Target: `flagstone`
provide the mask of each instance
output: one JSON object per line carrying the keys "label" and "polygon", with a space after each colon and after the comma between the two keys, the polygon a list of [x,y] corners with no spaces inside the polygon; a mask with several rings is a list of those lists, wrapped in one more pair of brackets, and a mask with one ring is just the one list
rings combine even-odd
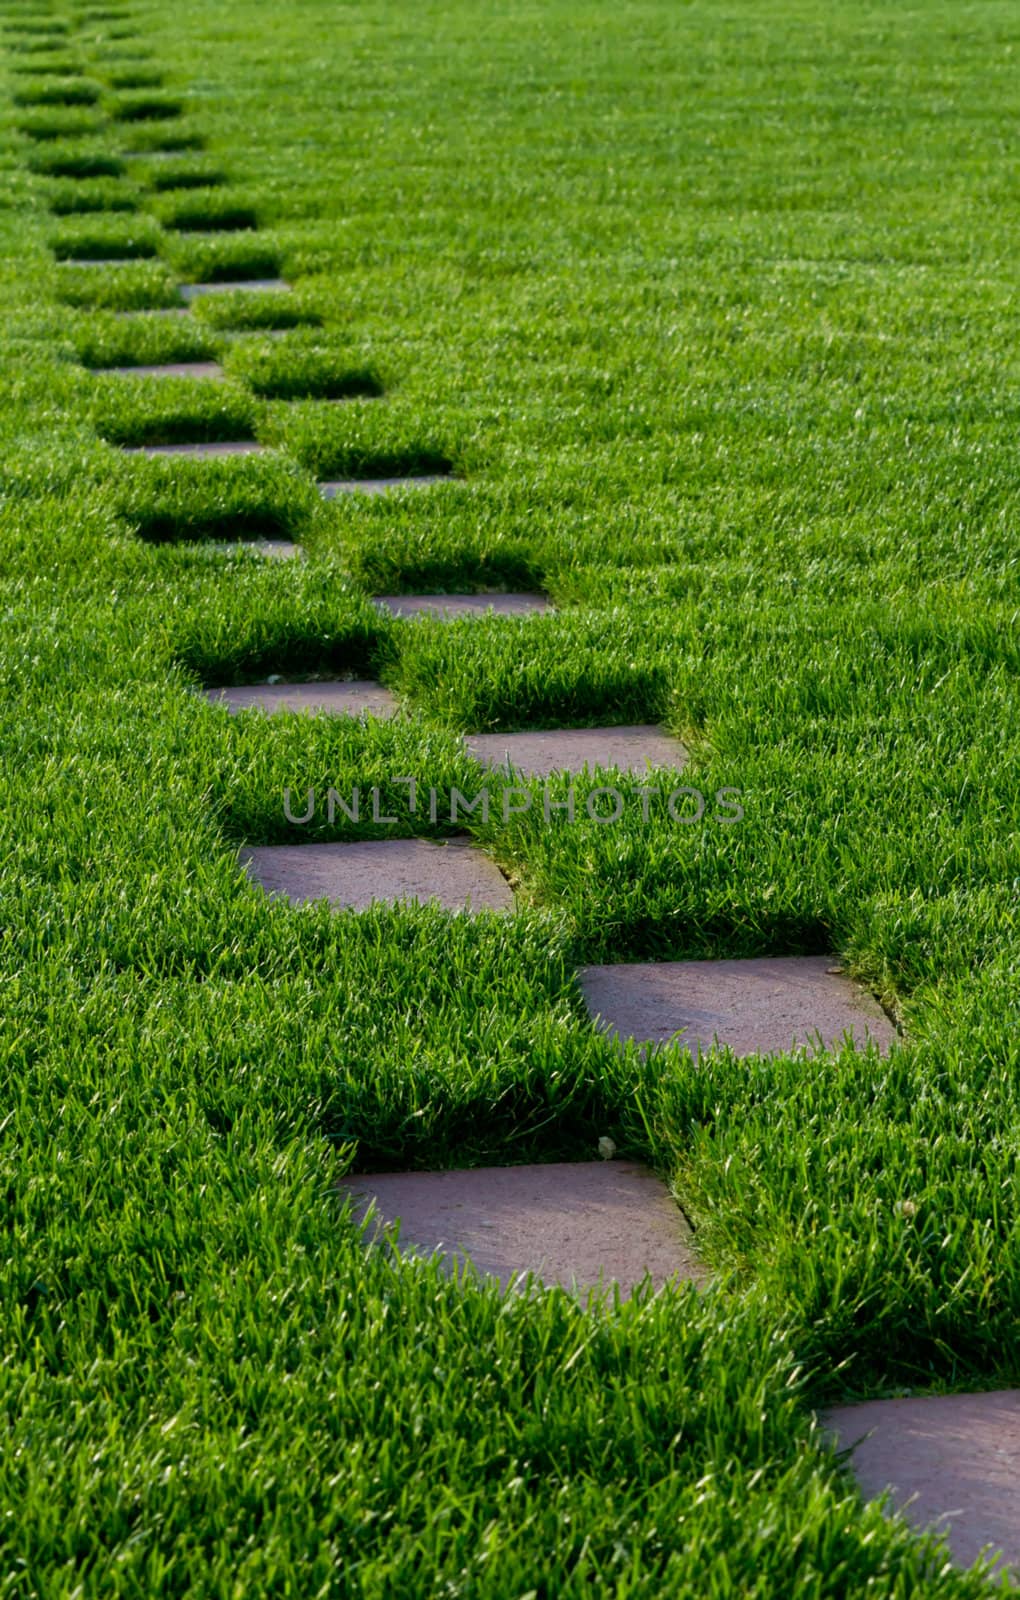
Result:
{"label": "flagstone", "polygon": [[159,457],[209,458],[248,455],[267,452],[272,448],[253,440],[236,441],[214,441],[195,443],[123,447],[125,454]]}
{"label": "flagstone", "polygon": [[62,268],[118,268],[137,265],[141,263],[151,264],[155,259],[155,252],[149,255],[128,255],[109,258],[89,257],[57,257],[57,264]]}
{"label": "flagstone", "polygon": [[352,1198],[354,1219],[363,1222],[373,1201],[377,1211],[365,1234],[370,1244],[385,1238],[384,1228],[399,1221],[399,1250],[415,1255],[437,1253],[448,1271],[454,1262],[469,1260],[478,1272],[496,1277],[506,1289],[530,1271],[546,1286],[557,1285],[582,1293],[619,1284],[623,1299],[649,1274],[656,1290],[671,1282],[702,1281],[705,1275],[695,1254],[690,1229],[665,1184],[647,1167],[630,1161],[594,1161],[443,1171],[375,1174],[342,1179],[338,1188]]}
{"label": "flagstone", "polygon": [[380,495],[409,488],[417,488],[450,481],[450,474],[432,474],[428,475],[408,476],[392,478],[369,478],[320,482],[318,486],[323,499],[330,500],[342,495],[353,494]]}
{"label": "flagstone", "polygon": [[533,593],[506,593],[494,591],[484,591],[479,593],[443,595],[386,595],[373,597],[375,605],[397,617],[430,616],[445,620],[454,620],[463,616],[478,617],[494,613],[502,615],[522,615],[549,612],[553,607],[544,595]]}
{"label": "flagstone", "polygon": [[215,550],[225,554],[232,554],[238,549],[249,550],[263,558],[272,560],[303,559],[305,554],[301,546],[291,541],[279,539],[248,539],[203,541],[204,548]]}
{"label": "flagstone", "polygon": [[836,1049],[848,1033],[858,1049],[873,1041],[884,1053],[897,1037],[896,1030],[874,998],[836,969],[831,956],[647,963],[588,966],[578,976],[588,1010],[604,1032],[645,1045],[672,1042],[683,1045],[695,1057],[711,1049],[716,1042],[729,1047],[738,1056],[784,1052],[796,1048],[814,1053],[820,1034],[823,1049]]}
{"label": "flagstone", "polygon": [[221,380],[226,376],[223,369],[217,362],[179,362],[156,365],[146,365],[126,366],[90,369],[95,376],[152,377],[159,378],[164,377],[209,380]]}
{"label": "flagstone", "polygon": [[[337,909],[365,909],[376,902],[387,904],[436,901],[450,911],[508,910],[514,906],[513,893],[494,862],[469,842],[458,839],[441,842],[410,839],[252,847],[241,854],[249,873],[268,893],[283,894],[297,905],[325,898]],[[370,821],[371,790],[359,796]],[[304,810],[303,795],[294,799],[295,815]],[[317,798],[325,808],[325,794]]]}
{"label": "flagstone", "polygon": [[190,313],[188,306],[181,307],[168,307],[148,308],[142,307],[114,311],[113,315],[119,318],[136,318],[141,316],[154,317],[187,317]]}
{"label": "flagstone", "polygon": [[525,776],[547,777],[561,771],[577,773],[598,768],[614,768],[641,776],[656,768],[682,769],[689,756],[682,744],[654,724],[468,735],[464,741],[469,752],[493,771],[510,768]]}
{"label": "flagstone", "polygon": [[393,694],[377,682],[368,680],[331,680],[323,681],[269,683],[222,687],[206,691],[208,698],[235,714],[248,709],[258,709],[270,715],[281,712],[356,716],[392,717],[400,703]]}
{"label": "flagstone", "polygon": [[281,279],[252,279],[218,282],[209,282],[179,285],[180,293],[185,300],[191,301],[207,294],[237,292],[265,293],[276,292],[291,292],[293,286]]}
{"label": "flagstone", "polygon": [[1020,1388],[987,1393],[921,1396],[868,1402],[834,1408],[819,1419],[831,1430],[841,1450],[855,1445],[849,1464],[868,1500],[891,1488],[893,1504],[918,1529],[936,1527],[945,1533],[955,1563],[969,1567],[987,1545],[1020,1574]]}

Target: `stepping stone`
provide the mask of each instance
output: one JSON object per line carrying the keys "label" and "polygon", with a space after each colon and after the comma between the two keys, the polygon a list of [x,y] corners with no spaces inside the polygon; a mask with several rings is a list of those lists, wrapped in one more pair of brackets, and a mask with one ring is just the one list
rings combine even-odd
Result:
{"label": "stepping stone", "polygon": [[184,317],[189,315],[189,309],[185,307],[161,307],[159,308],[137,308],[126,310],[117,310],[112,314],[119,318],[135,318],[140,316],[155,317]]}
{"label": "stepping stone", "polygon": [[185,300],[191,301],[207,294],[237,292],[290,292],[293,286],[281,279],[257,279],[251,280],[188,284],[180,285],[180,293]]}
{"label": "stepping stone", "polygon": [[437,483],[450,481],[450,474],[435,474],[384,479],[366,479],[320,482],[318,487],[323,499],[331,500],[341,495],[352,494],[380,495],[399,490],[427,486]]}
{"label": "stepping stone", "polygon": [[666,767],[681,770],[689,757],[682,744],[654,725],[611,727],[468,735],[464,742],[469,752],[484,765],[494,770],[506,769],[507,765],[526,777],[548,777],[557,772],[579,773],[598,768],[616,768],[642,777],[651,769]]}
{"label": "stepping stone", "polygon": [[382,718],[392,717],[398,708],[397,698],[377,682],[365,680],[334,680],[328,681],[289,683],[271,683],[228,687],[206,690],[207,696],[214,704],[224,705],[232,714],[255,708],[270,714],[281,712],[341,715],[359,717],[367,715]]}
{"label": "stepping stone", "polygon": [[354,1220],[362,1222],[373,1199],[378,1211],[365,1236],[373,1244],[383,1235],[383,1226],[400,1221],[399,1249],[415,1255],[438,1252],[448,1271],[454,1260],[470,1260],[479,1272],[497,1277],[505,1289],[530,1270],[547,1286],[557,1285],[583,1293],[618,1282],[623,1299],[649,1273],[656,1288],[675,1281],[703,1281],[704,1274],[694,1254],[690,1230],[665,1185],[644,1165],[625,1161],[595,1161],[449,1171],[388,1173],[342,1179],[337,1187],[352,1196]]}
{"label": "stepping stone", "polygon": [[183,362],[158,365],[140,365],[90,369],[95,376],[151,377],[158,378],[163,377],[220,380],[226,375],[217,362]]}
{"label": "stepping stone", "polygon": [[246,549],[266,559],[272,560],[303,559],[304,552],[301,546],[291,541],[274,539],[253,540],[249,539],[239,539],[235,541],[222,540],[214,541],[202,541],[204,547],[224,554],[232,554],[239,549]]}
{"label": "stepping stone", "polygon": [[445,620],[454,620],[460,617],[486,616],[494,613],[502,615],[522,615],[542,613],[552,610],[550,603],[543,595],[531,593],[507,593],[492,591],[484,591],[480,593],[456,595],[395,595],[374,597],[374,605],[397,617],[430,616]]}
{"label": "stepping stone", "polygon": [[681,1043],[694,1057],[711,1049],[716,1040],[739,1056],[788,1052],[793,1046],[814,1054],[819,1033],[826,1049],[838,1048],[845,1032],[851,1033],[858,1048],[873,1040],[884,1054],[897,1037],[896,1031],[874,998],[837,971],[832,956],[623,964],[586,967],[578,975],[588,1009],[603,1031],[644,1044]]}
{"label": "stepping stone", "polygon": [[111,258],[57,258],[57,265],[62,268],[119,268],[129,265],[137,265],[143,262],[151,264],[155,260],[155,256],[126,256]]}
{"label": "stepping stone", "polygon": [[[345,843],[255,847],[241,856],[252,877],[270,893],[285,894],[295,905],[326,898],[337,909],[365,909],[374,903],[435,902],[452,911],[510,910],[515,905],[512,892],[493,860],[465,840],[449,840],[441,844],[417,838]],[[370,804],[370,790],[360,796],[366,814]],[[325,811],[324,795],[316,797]]]}
{"label": "stepping stone", "polygon": [[123,453],[130,455],[141,455],[149,457],[164,457],[211,458],[248,455],[268,452],[271,447],[252,441],[219,441],[200,443],[123,447]]}
{"label": "stepping stone", "polygon": [[1020,1388],[996,1392],[883,1400],[835,1408],[819,1419],[835,1433],[840,1449],[856,1445],[849,1463],[866,1499],[874,1498],[890,1487],[894,1504],[918,1530],[938,1526],[946,1535],[955,1564],[970,1567],[986,1545],[1001,1553],[1007,1565],[1020,1569]]}

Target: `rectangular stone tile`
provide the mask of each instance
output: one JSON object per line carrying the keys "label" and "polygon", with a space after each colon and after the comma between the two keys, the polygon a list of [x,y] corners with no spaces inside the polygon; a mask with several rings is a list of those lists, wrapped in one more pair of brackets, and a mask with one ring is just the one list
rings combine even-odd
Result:
{"label": "rectangular stone tile", "polygon": [[240,539],[233,541],[224,540],[204,541],[202,547],[230,555],[239,549],[249,550],[265,559],[276,560],[304,559],[305,553],[301,546],[291,541],[278,539]]}
{"label": "rectangular stone tile", "polygon": [[92,258],[86,257],[58,258],[57,265],[61,268],[72,268],[91,269],[102,268],[106,269],[137,265],[141,262],[151,262],[157,259],[153,256],[127,256],[108,258]]}
{"label": "rectangular stone tile", "polygon": [[544,613],[552,610],[552,606],[545,596],[533,593],[507,593],[487,591],[481,593],[445,595],[387,595],[374,597],[374,605],[397,617],[431,616],[443,620],[454,620],[460,617],[479,617],[493,614],[504,615],[524,615]]}
{"label": "rectangular stone tile", "polygon": [[90,369],[94,376],[157,378],[164,377],[203,380],[222,380],[226,375],[217,362],[207,361],[169,363],[158,365],[140,365]]}
{"label": "rectangular stone tile", "polygon": [[935,1527],[946,1534],[953,1561],[962,1568],[971,1565],[988,1545],[1020,1576],[1020,1388],[981,1393],[921,1396],[868,1402],[831,1409],[820,1418],[842,1450],[856,1445],[849,1463],[867,1500],[892,1489],[895,1508],[920,1530]]}
{"label": "rectangular stone tile", "polygon": [[140,308],[125,310],[117,310],[113,312],[114,317],[132,319],[142,317],[184,317],[190,314],[188,306],[176,307]]}
{"label": "rectangular stone tile", "polygon": [[836,1049],[847,1032],[858,1048],[873,1040],[884,1053],[898,1036],[876,999],[835,970],[832,957],[780,957],[755,959],[624,964],[584,967],[578,977],[588,1010],[606,1032],[644,1044],[681,1043],[694,1057],[709,1050],[717,1040],[738,1055],[783,1053],[795,1047],[813,1054],[820,1034],[825,1049]]}
{"label": "rectangular stone tile", "polygon": [[494,770],[503,770],[508,766],[525,777],[547,777],[557,772],[579,773],[598,768],[613,768],[636,775],[644,775],[651,769],[667,767],[679,770],[687,763],[688,755],[682,744],[654,724],[568,729],[468,735],[464,741],[468,751],[486,766]]}
{"label": "rectangular stone tile", "polygon": [[319,491],[324,499],[331,500],[339,496],[352,494],[381,495],[397,491],[429,486],[438,483],[451,481],[450,474],[432,474],[383,479],[384,478],[324,481],[318,484]]}
{"label": "rectangular stone tile", "polygon": [[192,301],[204,295],[221,293],[240,292],[262,293],[275,292],[290,292],[293,286],[281,279],[254,279],[239,281],[187,284],[180,285],[180,293],[186,301]]}
{"label": "rectangular stone tile", "polygon": [[372,1243],[384,1237],[383,1228],[400,1220],[400,1251],[413,1254],[439,1254],[448,1269],[453,1260],[469,1260],[479,1273],[495,1276],[506,1289],[530,1271],[546,1286],[558,1285],[582,1294],[619,1284],[623,1299],[650,1273],[654,1286],[704,1279],[687,1223],[665,1185],[645,1166],[629,1161],[594,1161],[448,1171],[375,1174],[341,1180],[338,1188],[352,1197],[355,1220],[363,1221],[373,1200],[377,1214],[365,1237]]}
{"label": "rectangular stone tile", "polygon": [[160,161],[177,160],[194,156],[195,150],[191,147],[151,150],[136,150],[123,152],[119,159],[126,161]]}
{"label": "rectangular stone tile", "polygon": [[[296,905],[325,898],[337,909],[364,909],[377,902],[387,904],[435,901],[451,911],[509,910],[514,904],[512,892],[495,863],[479,849],[460,839],[440,843],[419,839],[389,839],[377,841],[251,847],[241,854],[250,875],[270,893],[284,894]],[[362,796],[368,813],[369,794]]]}
{"label": "rectangular stone tile", "polygon": [[217,441],[201,443],[123,447],[123,454],[153,457],[181,457],[199,459],[249,455],[269,452],[270,447],[251,440],[247,441]]}
{"label": "rectangular stone tile", "polygon": [[279,682],[226,687],[206,690],[208,698],[235,714],[243,710],[258,709],[268,714],[296,712],[360,717],[368,715],[380,718],[392,717],[398,708],[398,699],[380,684],[369,680],[330,680],[332,681]]}

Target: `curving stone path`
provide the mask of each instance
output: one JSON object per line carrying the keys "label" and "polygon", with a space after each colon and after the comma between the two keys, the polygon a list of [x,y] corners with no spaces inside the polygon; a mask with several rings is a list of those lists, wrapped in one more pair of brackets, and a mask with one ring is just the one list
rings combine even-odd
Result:
{"label": "curving stone path", "polygon": [[[458,839],[439,842],[413,838],[373,841],[250,847],[240,856],[251,877],[270,894],[281,894],[297,905],[324,899],[337,909],[363,910],[376,903],[434,902],[451,911],[506,911],[514,908],[513,892],[493,861],[468,841]],[[363,796],[366,812],[371,802],[368,794]]]}
{"label": "curving stone path", "polygon": [[729,1047],[738,1056],[781,1053],[795,1048],[814,1054],[820,1034],[822,1049],[835,1049],[849,1033],[858,1049],[873,1041],[884,1054],[898,1034],[875,999],[835,969],[832,957],[773,957],[756,959],[600,965],[583,968],[578,976],[588,1010],[604,1032],[645,1045],[682,1044],[695,1058],[718,1043]]}
{"label": "curving stone path", "polygon": [[646,1166],[626,1161],[598,1161],[432,1172],[391,1173],[342,1179],[338,1188],[352,1198],[354,1219],[363,1222],[373,1201],[378,1209],[365,1234],[370,1244],[384,1238],[384,1228],[400,1221],[399,1248],[411,1254],[439,1254],[448,1270],[454,1261],[469,1260],[478,1272],[496,1277],[506,1289],[530,1271],[544,1283],[584,1293],[617,1283],[624,1298],[649,1273],[656,1288],[685,1281],[702,1282],[706,1274],[695,1256],[691,1232],[668,1189]]}
{"label": "curving stone path", "polygon": [[489,769],[496,771],[511,769],[526,777],[548,777],[558,772],[580,773],[598,768],[613,768],[636,775],[645,775],[649,769],[664,768],[683,769],[689,756],[683,745],[656,725],[630,725],[599,728],[568,729],[467,735],[464,741],[468,751]]}
{"label": "curving stone path", "polygon": [[935,1527],[946,1533],[954,1562],[969,1567],[987,1545],[998,1551],[1020,1580],[1020,1389],[995,1392],[873,1401],[832,1409],[820,1417],[841,1449],[855,1447],[849,1463],[864,1496],[871,1499],[891,1488],[893,1505],[918,1529]]}
{"label": "curving stone path", "polygon": [[223,706],[233,714],[254,708],[268,714],[285,713],[327,714],[357,717],[370,716],[387,719],[396,713],[399,703],[396,697],[379,683],[369,680],[333,680],[290,683],[268,683],[208,689],[205,693],[211,702]]}

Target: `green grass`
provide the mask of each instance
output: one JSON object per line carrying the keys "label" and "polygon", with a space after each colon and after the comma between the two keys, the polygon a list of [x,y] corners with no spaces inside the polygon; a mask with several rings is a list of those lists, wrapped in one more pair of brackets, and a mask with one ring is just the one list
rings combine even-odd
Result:
{"label": "green grass", "polygon": [[[577,0],[498,6],[219,0],[215,6],[2,7],[0,474],[3,1160],[8,1224],[1,1266],[0,1600],[261,1594],[378,1597],[964,1597],[990,1590],[858,1495],[812,1421],[830,1400],[1019,1385],[1020,655],[1017,626],[1015,10],[1002,0],[886,6]],[[466,824],[516,884],[519,912],[470,920],[423,907],[338,916],[266,901],[237,864],[239,844],[379,836],[369,820],[288,824],[282,794],[378,787],[402,834],[449,835],[449,816],[408,818],[403,774],[443,795],[483,784],[460,734],[659,720],[689,745],[691,786],[741,791],[743,821],[685,827],[627,777],[619,825],[541,812]],[[506,1301],[490,1286],[367,1253],[332,1184],[343,1172],[591,1158],[602,1133],[667,1178],[693,1223],[712,1289],[585,1310],[560,1293]],[[878,995],[904,1031],[895,1054],[738,1060],[618,1049],[590,1027],[574,975],[583,962],[830,952]],[[401,699],[392,723],[227,715],[204,686],[339,673],[381,678]],[[371,605],[373,593],[540,588],[558,609],[538,618],[397,622]],[[265,457],[201,462],[124,457],[120,444],[250,436],[277,448]],[[450,480],[381,497],[319,498],[315,478],[439,471]],[[88,367],[219,359],[224,383],[95,376]],[[294,292],[210,294],[176,317],[180,283],[282,275]],[[244,545],[259,536],[298,540],[306,562],[268,563]]]}

